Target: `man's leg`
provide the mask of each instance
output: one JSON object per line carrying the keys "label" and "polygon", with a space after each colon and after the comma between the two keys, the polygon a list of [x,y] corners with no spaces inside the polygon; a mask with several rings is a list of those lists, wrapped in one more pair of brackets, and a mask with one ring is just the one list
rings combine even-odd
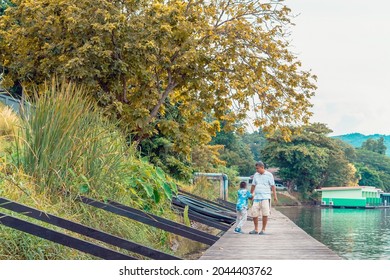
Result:
{"label": "man's leg", "polygon": [[258,217],[254,217],[253,219],[255,230],[256,231],[258,232]]}
{"label": "man's leg", "polygon": [[259,215],[259,211],[260,203],[258,202],[254,202],[252,206],[251,211],[253,219],[255,229],[250,232],[250,234],[253,234],[258,233],[259,229],[258,220]]}
{"label": "man's leg", "polygon": [[262,216],[262,231],[264,232],[266,228],[268,217],[269,216]]}
{"label": "man's leg", "polygon": [[265,232],[266,227],[268,219],[268,215],[270,214],[270,207],[269,200],[263,200],[261,205],[262,213],[262,228],[261,232]]}

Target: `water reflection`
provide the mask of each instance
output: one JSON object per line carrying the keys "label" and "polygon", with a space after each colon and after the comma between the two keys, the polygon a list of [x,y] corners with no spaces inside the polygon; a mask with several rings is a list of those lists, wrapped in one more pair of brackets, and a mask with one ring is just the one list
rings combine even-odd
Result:
{"label": "water reflection", "polygon": [[280,207],[277,209],[288,217],[301,228],[344,258],[349,259],[390,259],[390,209],[338,209],[314,207]]}

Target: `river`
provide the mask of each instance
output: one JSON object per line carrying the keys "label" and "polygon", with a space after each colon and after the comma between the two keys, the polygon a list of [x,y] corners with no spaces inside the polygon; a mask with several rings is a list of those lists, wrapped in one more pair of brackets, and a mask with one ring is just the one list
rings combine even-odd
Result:
{"label": "river", "polygon": [[390,208],[384,209],[345,209],[313,207],[277,207],[278,210],[285,215],[301,228],[342,257],[346,259],[357,260],[377,260],[381,259],[390,260]]}

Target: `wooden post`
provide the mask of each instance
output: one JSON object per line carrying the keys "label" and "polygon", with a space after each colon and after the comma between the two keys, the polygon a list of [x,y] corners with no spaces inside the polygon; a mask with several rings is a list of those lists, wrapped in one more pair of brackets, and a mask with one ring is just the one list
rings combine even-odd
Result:
{"label": "wooden post", "polygon": [[224,200],[226,200],[225,197],[224,187],[224,183],[223,176],[221,176],[219,177],[220,187],[220,198]]}

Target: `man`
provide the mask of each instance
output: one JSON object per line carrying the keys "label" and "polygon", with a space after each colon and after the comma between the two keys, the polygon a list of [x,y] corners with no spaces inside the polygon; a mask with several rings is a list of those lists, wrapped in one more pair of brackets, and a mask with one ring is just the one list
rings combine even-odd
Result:
{"label": "man", "polygon": [[[252,213],[255,229],[248,233],[253,234],[264,234],[266,228],[268,217],[270,213],[270,209],[271,189],[272,189],[274,200],[276,203],[277,201],[276,189],[273,176],[270,172],[266,171],[264,163],[260,161],[256,163],[256,171],[257,171],[254,175],[252,184],[251,188],[251,192],[254,198],[253,200]],[[258,218],[262,213],[262,228],[259,233]]]}

